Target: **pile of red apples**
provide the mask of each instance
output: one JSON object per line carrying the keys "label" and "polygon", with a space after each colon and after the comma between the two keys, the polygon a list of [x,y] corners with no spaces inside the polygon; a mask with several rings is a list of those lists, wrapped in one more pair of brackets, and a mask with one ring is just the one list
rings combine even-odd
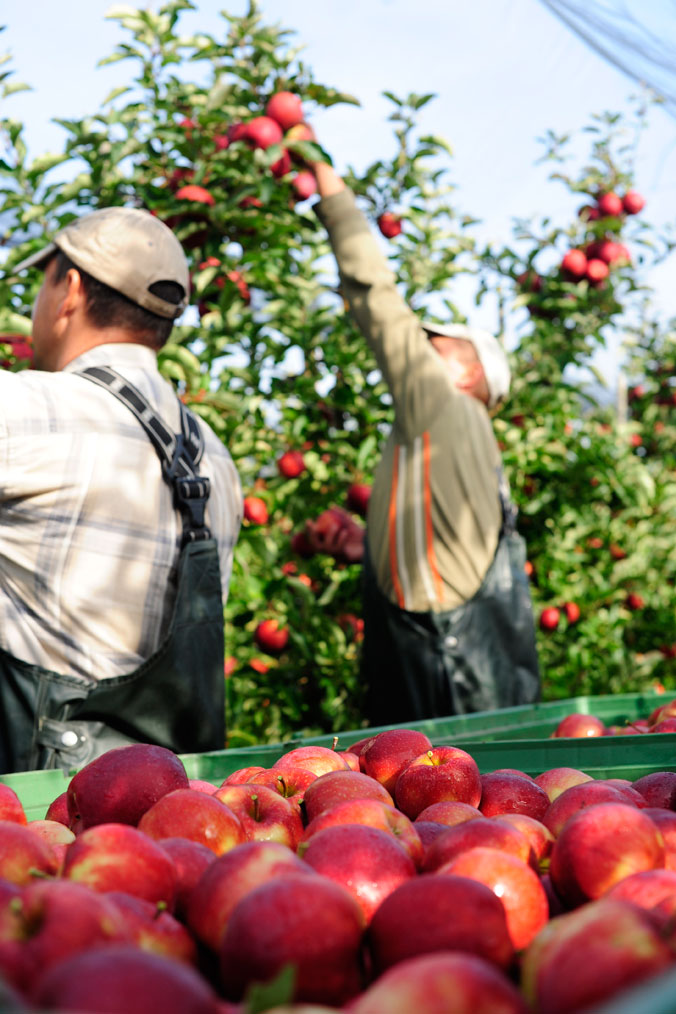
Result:
{"label": "pile of red apples", "polygon": [[587,1011],[676,964],[676,771],[658,771],[632,781],[616,778],[599,780],[571,767],[550,768],[534,776],[508,767],[482,774],[469,752],[450,745],[436,746],[419,730],[393,727],[340,750],[312,744],[289,749],[271,765],[236,769],[218,785],[189,778],[181,759],[161,746],[135,745],[112,750],[82,768],[39,820],[29,820],[12,786],[0,783],[0,1005],[15,1011],[85,1012],[92,1014],[242,1014],[263,1010],[287,1014],[548,1014]]}

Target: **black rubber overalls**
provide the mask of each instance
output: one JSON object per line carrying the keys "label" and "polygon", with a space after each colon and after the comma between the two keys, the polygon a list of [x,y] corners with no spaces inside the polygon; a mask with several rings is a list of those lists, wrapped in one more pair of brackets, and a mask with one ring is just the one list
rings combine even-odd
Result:
{"label": "black rubber overalls", "polygon": [[515,529],[516,510],[510,501],[505,485],[501,480],[502,527],[496,553],[480,587],[472,599],[449,611],[420,613],[404,610],[386,598],[377,586],[374,570],[365,551],[363,578],[364,641],[361,662],[361,675],[366,688],[366,716],[371,726],[391,725],[532,703],[540,698],[540,678],[530,593],[524,569],[525,543]]}
{"label": "black rubber overalls", "polygon": [[93,367],[80,374],[110,390],[136,415],[160,457],[163,477],[174,491],[174,504],[183,518],[183,535],[178,567],[177,594],[168,634],[154,654],[132,673],[102,680],[60,674],[16,658],[0,649],[0,773],[50,768],[75,769],[112,747],[138,742],[156,743],[177,752],[201,752],[224,749],[225,729],[223,608],[217,546],[203,520],[210,481],[195,474],[203,449],[200,430],[194,416],[181,404],[181,433],[173,434],[151,410],[141,393],[110,368]]}

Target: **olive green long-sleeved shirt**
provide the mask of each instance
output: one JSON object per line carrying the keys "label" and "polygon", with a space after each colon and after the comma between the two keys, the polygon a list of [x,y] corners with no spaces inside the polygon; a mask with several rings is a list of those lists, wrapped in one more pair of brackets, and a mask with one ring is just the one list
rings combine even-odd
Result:
{"label": "olive green long-sleeved shirt", "polygon": [[395,421],[376,472],[368,510],[367,533],[369,552],[381,592],[402,608],[418,612],[449,610],[470,599],[477,591],[495,554],[502,520],[498,488],[500,454],[485,404],[457,389],[444,362],[429,341],[419,319],[400,296],[393,275],[350,190],[344,190],[317,203],[316,214],[327,229],[338,266],[343,293],[355,322],[373,351],[393,399]]}

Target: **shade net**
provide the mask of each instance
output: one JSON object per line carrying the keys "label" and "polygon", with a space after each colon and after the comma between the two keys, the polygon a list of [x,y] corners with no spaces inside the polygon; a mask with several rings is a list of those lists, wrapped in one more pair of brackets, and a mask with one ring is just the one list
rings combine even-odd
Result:
{"label": "shade net", "polygon": [[672,116],[676,116],[676,0],[542,0],[543,4],[596,52],[638,83],[653,92]]}

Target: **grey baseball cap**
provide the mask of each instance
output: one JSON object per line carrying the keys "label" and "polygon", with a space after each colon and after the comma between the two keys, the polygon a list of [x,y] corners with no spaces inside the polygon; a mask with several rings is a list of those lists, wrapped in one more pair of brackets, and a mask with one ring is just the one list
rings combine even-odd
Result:
{"label": "grey baseball cap", "polygon": [[[162,317],[173,319],[181,315],[187,304],[190,285],[189,269],[182,246],[172,231],[160,220],[145,210],[123,207],[112,207],[95,211],[75,220],[59,231],[49,245],[21,262],[13,270],[13,274],[33,266],[42,267],[58,249],[71,259],[76,266],[144,308]],[[150,291],[150,287],[156,282],[174,282],[182,287],[184,296],[180,303],[168,301]]]}
{"label": "grey baseball cap", "polygon": [[485,330],[461,324],[442,325],[425,321],[421,324],[428,334],[464,339],[472,343],[483,369],[489,394],[489,407],[492,408],[505,398],[509,392],[511,376],[506,354],[502,346],[495,336]]}

